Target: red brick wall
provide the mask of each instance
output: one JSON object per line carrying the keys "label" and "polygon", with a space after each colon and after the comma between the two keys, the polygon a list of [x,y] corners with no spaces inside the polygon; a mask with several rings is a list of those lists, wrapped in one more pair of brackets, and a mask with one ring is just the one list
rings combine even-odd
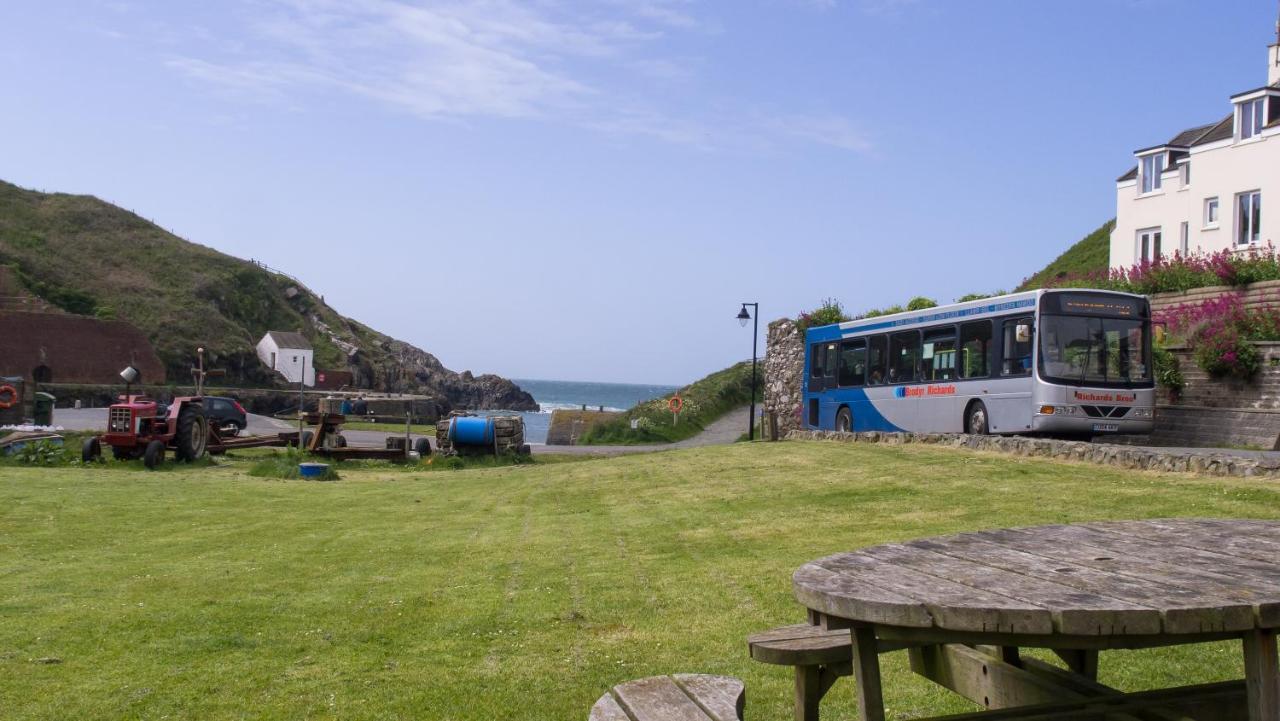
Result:
{"label": "red brick wall", "polygon": [[165,383],[165,369],[145,335],[136,327],[121,321],[106,321],[76,315],[22,312],[0,312],[0,376],[22,376],[31,382],[33,369],[43,365],[51,368],[52,382],[120,384],[119,371],[131,364],[141,371],[143,381],[147,383]]}
{"label": "red brick wall", "polygon": [[316,369],[315,385],[315,389],[320,390],[336,390],[353,385],[353,375],[350,371],[325,369]]}

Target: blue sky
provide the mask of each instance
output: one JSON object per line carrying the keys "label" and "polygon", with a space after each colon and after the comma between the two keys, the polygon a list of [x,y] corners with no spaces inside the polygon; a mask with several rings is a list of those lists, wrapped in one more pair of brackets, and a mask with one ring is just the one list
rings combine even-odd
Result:
{"label": "blue sky", "polygon": [[426,0],[229,0],[217,2],[44,1],[0,8],[0,65],[7,98],[0,116],[0,177],[29,188],[93,194],[133,210],[188,239],[294,273],[344,314],[433,352],[450,368],[537,378],[683,383],[750,355],[750,333],[733,320],[741,301],[760,301],[764,321],[793,314],[834,296],[855,312],[925,294],[945,302],[967,292],[1009,288],[1114,214],[1114,179],[1131,165],[1131,152],[1226,114],[1230,94],[1262,85],[1277,9],[1274,0],[734,0],[650,0],[430,2]]}

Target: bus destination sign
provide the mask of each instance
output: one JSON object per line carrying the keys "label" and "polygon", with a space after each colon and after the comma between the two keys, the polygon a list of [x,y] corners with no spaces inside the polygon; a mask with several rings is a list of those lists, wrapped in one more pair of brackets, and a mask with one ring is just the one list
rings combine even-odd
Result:
{"label": "bus destination sign", "polygon": [[1093,315],[1132,318],[1142,317],[1141,301],[1121,298],[1107,297],[1089,294],[1063,294],[1060,301],[1061,312],[1076,315]]}

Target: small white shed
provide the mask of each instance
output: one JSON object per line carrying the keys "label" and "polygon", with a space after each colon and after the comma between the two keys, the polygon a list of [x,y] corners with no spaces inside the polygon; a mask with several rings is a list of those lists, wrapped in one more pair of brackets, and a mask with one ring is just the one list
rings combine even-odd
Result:
{"label": "small white shed", "polygon": [[291,383],[303,382],[305,386],[315,386],[314,355],[313,347],[304,336],[296,332],[268,331],[256,346],[258,356],[263,363],[273,370],[279,372]]}

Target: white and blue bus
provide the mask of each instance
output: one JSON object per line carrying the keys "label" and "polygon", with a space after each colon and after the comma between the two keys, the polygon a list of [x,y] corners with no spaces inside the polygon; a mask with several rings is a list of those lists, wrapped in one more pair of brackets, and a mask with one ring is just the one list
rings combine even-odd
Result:
{"label": "white and blue bus", "polygon": [[1145,296],[1085,289],[1038,290],[807,329],[803,419],[806,428],[845,431],[893,431],[1015,434],[1028,433],[1087,436],[1117,433],[1149,433],[1153,428],[1154,404],[1150,306]]}

